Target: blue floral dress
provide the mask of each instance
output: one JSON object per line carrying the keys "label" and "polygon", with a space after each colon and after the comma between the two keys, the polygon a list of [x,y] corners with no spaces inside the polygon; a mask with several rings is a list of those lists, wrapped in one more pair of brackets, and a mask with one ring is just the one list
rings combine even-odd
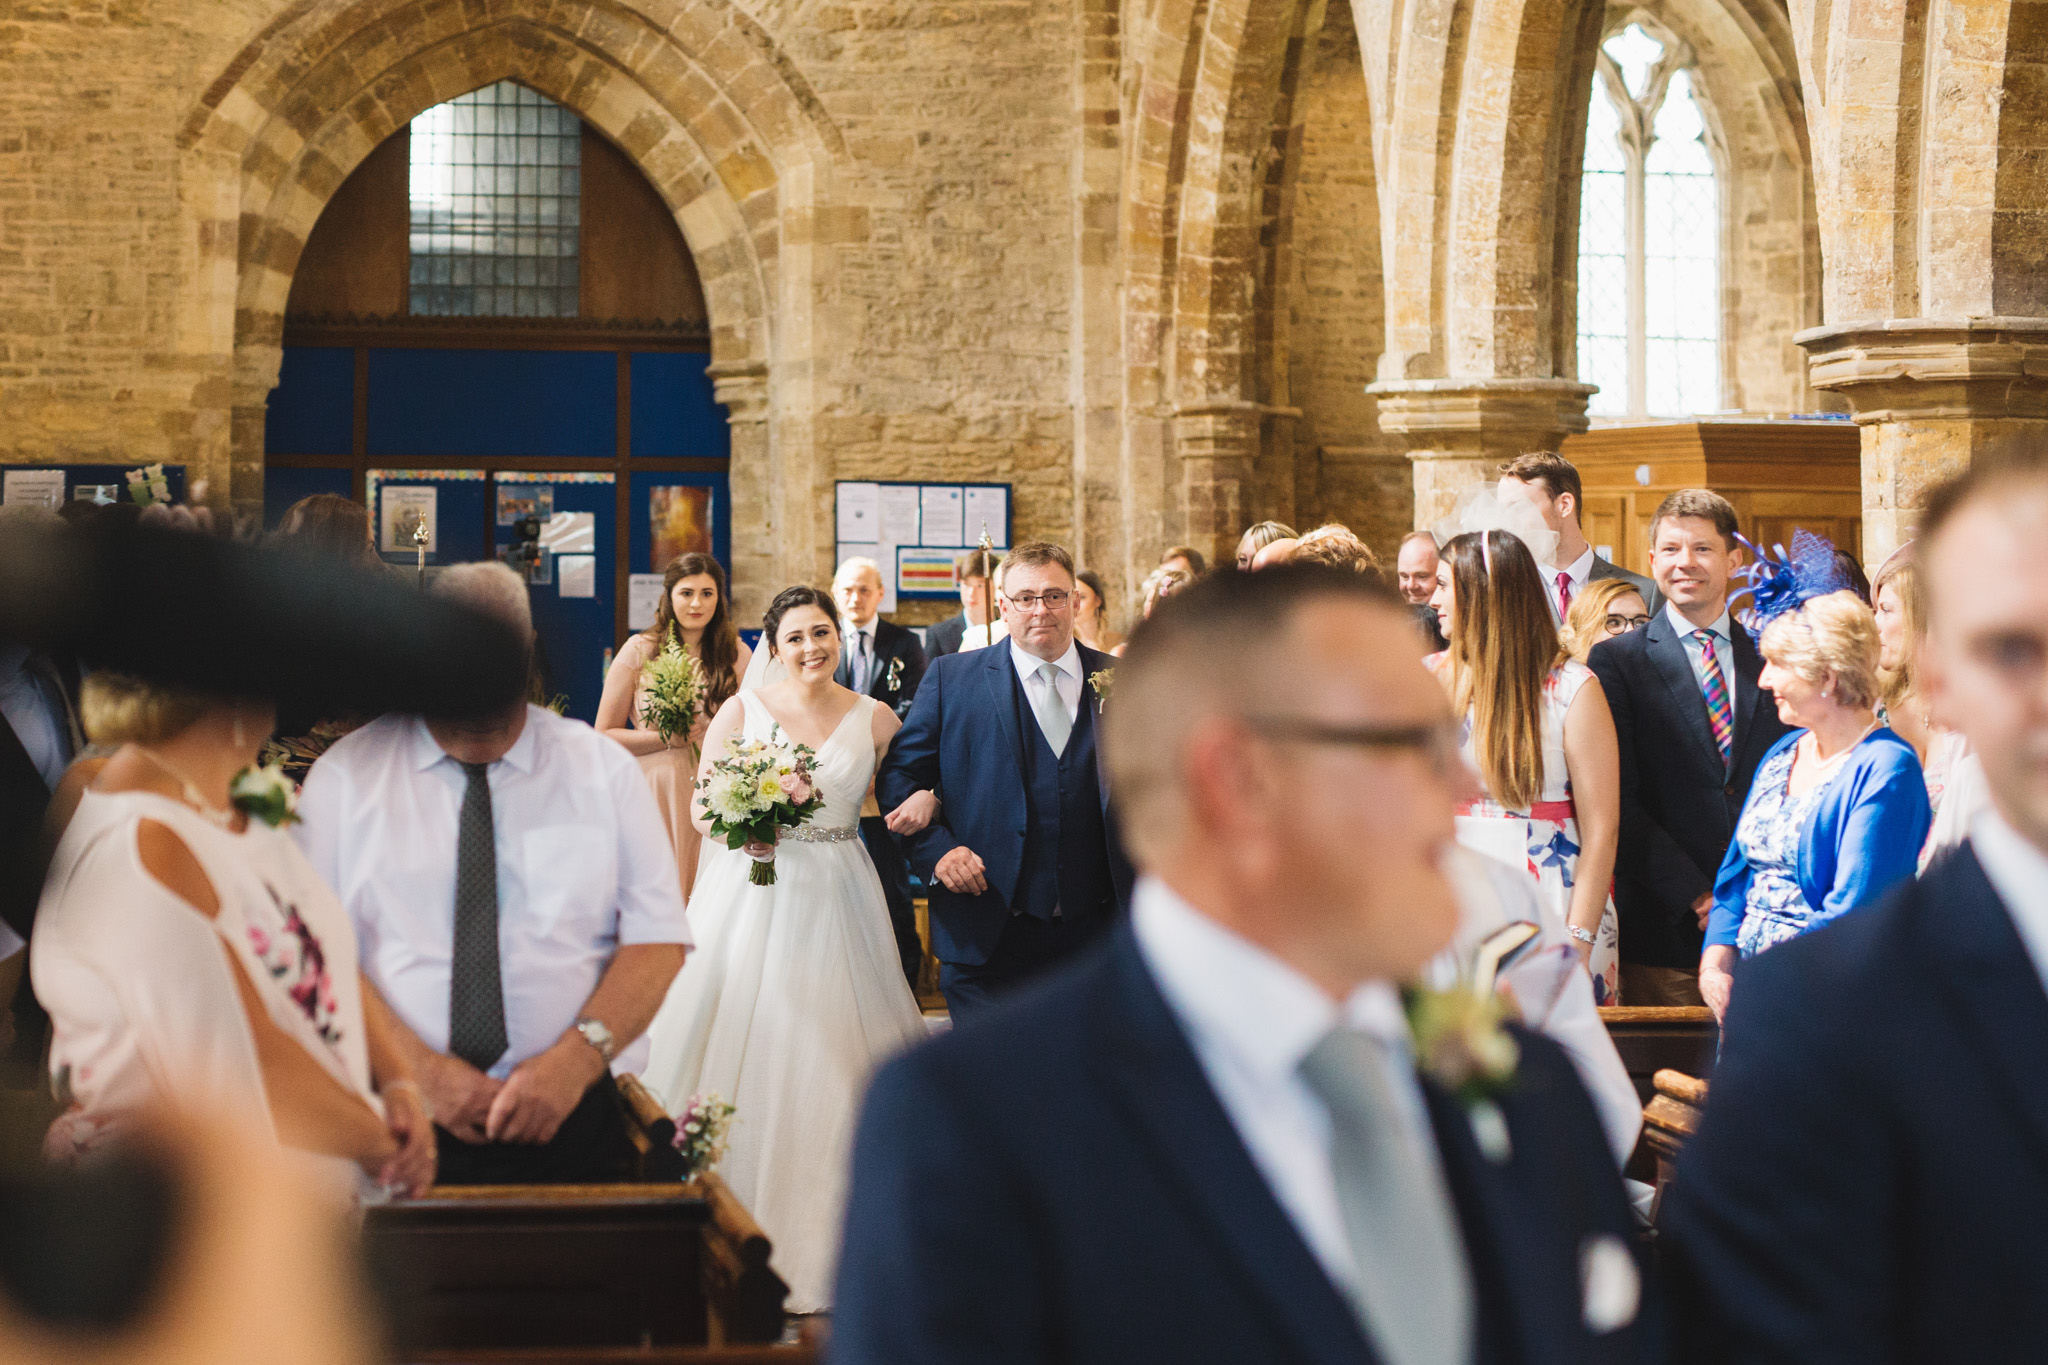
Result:
{"label": "blue floral dress", "polygon": [[1742,844],[1752,872],[1736,946],[1745,959],[1804,933],[1815,924],[1816,912],[1808,903],[1797,879],[1800,839],[1818,801],[1834,779],[1822,781],[1796,799],[1788,793],[1796,746],[1789,746],[1769,759],[1757,773],[1750,802],[1739,820],[1735,838]]}

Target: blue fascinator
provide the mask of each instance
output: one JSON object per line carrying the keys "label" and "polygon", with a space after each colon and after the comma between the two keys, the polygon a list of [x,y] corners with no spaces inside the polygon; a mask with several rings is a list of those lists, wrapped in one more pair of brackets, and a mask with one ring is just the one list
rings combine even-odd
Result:
{"label": "blue fascinator", "polygon": [[1736,574],[1745,585],[1730,596],[1732,601],[1747,594],[1750,605],[1735,615],[1756,643],[1771,621],[1817,597],[1850,588],[1850,583],[1836,564],[1835,547],[1825,538],[1796,527],[1789,556],[1782,545],[1774,546],[1775,558],[1738,534],[1737,539],[1748,549],[1756,562]]}

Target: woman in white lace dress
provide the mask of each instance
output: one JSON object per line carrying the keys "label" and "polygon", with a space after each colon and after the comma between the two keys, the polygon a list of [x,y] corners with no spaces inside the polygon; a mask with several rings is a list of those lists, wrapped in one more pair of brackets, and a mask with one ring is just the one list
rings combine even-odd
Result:
{"label": "woman in white lace dress", "polygon": [[[801,586],[779,594],[766,615],[763,644],[782,664],[785,677],[727,701],[706,732],[703,773],[733,734],[812,747],[824,805],[804,826],[781,833],[773,885],[750,884],[750,859],[769,847],[732,850],[707,837],[689,913],[698,943],[651,1027],[652,1053],[645,1078],[674,1113],[695,1095],[717,1093],[737,1107],[721,1175],[775,1243],[775,1268],[790,1286],[792,1312],[829,1309],[847,1167],[862,1094],[875,1065],[926,1036],[921,1013],[904,980],[880,882],[858,834],[858,810],[899,723],[889,708],[833,682],[840,651],[837,612],[824,592]],[[708,835],[710,822],[698,805],[697,824]]]}

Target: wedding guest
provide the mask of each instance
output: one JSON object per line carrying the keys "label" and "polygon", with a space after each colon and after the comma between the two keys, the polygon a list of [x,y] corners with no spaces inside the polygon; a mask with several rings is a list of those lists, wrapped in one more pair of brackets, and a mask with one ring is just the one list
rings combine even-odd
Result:
{"label": "wedding guest", "polygon": [[1435,593],[1439,552],[1435,536],[1430,531],[1418,530],[1409,533],[1401,539],[1397,553],[1397,585],[1403,599],[1413,606],[1427,606]]}
{"label": "wedding guest", "polygon": [[1621,824],[1613,890],[1620,920],[1620,997],[1631,1006],[1702,1005],[1696,979],[1715,876],[1762,757],[1787,728],[1756,683],[1762,662],[1746,632],[1732,629],[1728,603],[1729,581],[1739,562],[1736,513],[1728,501],[1707,490],[1689,488],[1665,497],[1651,520],[1652,567],[1664,604],[1645,627],[1596,644],[1587,658],[1613,713],[1620,753]]}
{"label": "wedding guest", "polygon": [[1565,655],[1544,603],[1544,588],[1533,557],[1519,537],[1503,530],[1457,535],[1442,548],[1447,584],[1438,606],[1451,640],[1438,668],[1454,713],[1463,719],[1461,749],[1484,785],[1483,795],[1460,802],[1457,838],[1475,851],[1526,871],[1559,917],[1592,979],[1596,1004],[1616,1003],[1618,935],[1610,888],[1619,824],[1619,769],[1614,723],[1600,686],[1589,669]]}
{"label": "wedding guest", "polygon": [[1398,991],[1451,940],[1460,912],[1444,868],[1461,768],[1449,708],[1407,645],[1408,615],[1375,576],[1308,568],[1204,577],[1138,627],[1105,716],[1110,780],[1145,872],[1130,919],[1060,976],[883,1067],[870,1089],[857,1140],[831,1347],[840,1365],[1166,1361],[1182,1365],[1294,1361],[1653,1360],[1659,1331],[1631,1242],[1633,1223],[1595,1113],[1564,1054],[1546,1038],[1509,1026],[1516,1062],[1487,1073],[1486,1121],[1478,1124],[1411,1034]]}
{"label": "wedding guest", "polygon": [[[879,618],[883,587],[879,565],[864,557],[851,557],[839,566],[832,590],[839,609],[842,646],[833,681],[857,694],[873,697],[899,718],[907,713],[928,663],[915,633]],[[901,968],[913,993],[921,973],[925,953],[916,926],[908,866],[872,793],[864,795],[859,822],[860,834],[884,891]]]}
{"label": "wedding guest", "polygon": [[1593,582],[1616,578],[1630,583],[1653,613],[1660,604],[1652,582],[1599,556],[1584,535],[1581,523],[1583,496],[1581,477],[1573,464],[1555,452],[1525,454],[1501,466],[1497,491],[1499,498],[1521,497],[1537,509],[1547,527],[1558,535],[1555,564],[1541,565],[1546,599],[1555,621],[1562,622],[1568,614],[1573,599]]}
{"label": "wedding guest", "polygon": [[[633,754],[655,800],[676,859],[681,892],[686,905],[698,868],[702,841],[689,812],[696,767],[709,717],[738,690],[753,653],[739,638],[732,617],[723,568],[713,556],[694,551],[672,559],[663,573],[664,590],[652,626],[627,638],[610,665],[595,719],[595,728]],[[673,642],[697,664],[702,691],[695,716],[687,730],[664,739],[645,717],[647,666]]]}
{"label": "wedding guest", "polygon": [[1254,554],[1251,565],[1252,571],[1258,571],[1291,562],[1300,541],[1294,537],[1285,537],[1270,541]]}
{"label": "wedding guest", "polygon": [[1201,576],[1207,569],[1205,557],[1191,546],[1177,545],[1166,550],[1158,563],[1161,570],[1176,570],[1185,574],[1191,579]]}
{"label": "wedding guest", "polygon": [[1015,547],[997,570],[997,602],[1009,629],[1007,642],[984,652],[935,660],[875,780],[880,806],[893,811],[920,792],[936,790],[944,803],[936,818],[903,841],[914,871],[929,889],[932,948],[941,965],[941,985],[956,1023],[988,1010],[994,999],[1069,957],[1102,932],[1128,896],[1129,876],[1098,770],[1096,731],[1114,658],[1073,642],[1073,571],[1070,553],[1055,544],[1032,542]]}
{"label": "wedding guest", "polygon": [[[0,923],[20,939],[29,936],[48,855],[40,840],[44,813],[68,766],[85,745],[77,716],[79,669],[75,661],[50,656],[22,645],[0,642]],[[0,993],[0,1013],[4,1013],[13,992]]]}
{"label": "wedding guest", "polygon": [[1109,626],[1107,614],[1107,594],[1102,577],[1093,570],[1083,569],[1076,572],[1075,638],[1083,644],[1104,653],[1114,653],[1122,643],[1122,638]]}
{"label": "wedding guest", "polygon": [[352,1171],[383,1186],[416,1193],[434,1180],[435,1146],[429,1115],[388,1011],[363,981],[348,915],[278,822],[288,809],[281,791],[254,816],[234,795],[234,781],[255,759],[275,717],[269,704],[207,697],[100,670],[85,680],[82,703],[84,725],[96,743],[118,747],[79,800],[51,863],[30,956],[35,989],[52,1022],[49,1074],[67,1109],[52,1127],[45,1150],[61,1159],[85,1158],[132,1132],[144,1113],[165,1103],[220,1113],[325,1162],[338,1176]]}
{"label": "wedding guest", "polygon": [[2038,1255],[2038,1230],[2048,1218],[2048,1169],[2041,1083],[2048,1047],[2048,775],[2048,580],[2038,569],[2048,537],[2048,468],[1985,460],[1926,498],[1918,545],[1928,615],[1922,679],[1938,716],[1951,717],[1982,762],[1991,801],[1965,843],[1878,902],[1741,964],[1703,1120],[1683,1151],[1660,1216],[1660,1251],[1680,1287],[1685,1314],[1672,1334],[1704,1360],[2031,1363],[2048,1337],[2048,1264]]}
{"label": "wedding guest", "polygon": [[1923,870],[1936,855],[1963,842],[1973,821],[1990,803],[1982,766],[1960,731],[1935,721],[1921,675],[1920,659],[1925,647],[1924,607],[1914,541],[1897,549],[1880,567],[1874,585],[1874,611],[1880,646],[1880,693],[1876,716],[1912,746],[1922,765],[1933,821],[1918,861]]}
{"label": "wedding guest", "polygon": [[1700,992],[1718,1018],[1725,1017],[1735,961],[1753,956],[1878,899],[1895,884],[1912,876],[1931,821],[1924,777],[1911,745],[1876,720],[1879,649],[1875,619],[1853,592],[1845,589],[1814,596],[1771,617],[1761,633],[1761,686],[1773,695],[1780,720],[1793,728],[1764,756],[1718,874],[1700,971]]}
{"label": "wedding guest", "polygon": [[[1195,580],[1183,570],[1161,567],[1148,575],[1141,588],[1142,598],[1141,619],[1149,618],[1164,599],[1187,586]],[[1110,651],[1111,655],[1120,656],[1127,645],[1121,642]]]}
{"label": "wedding guest", "polygon": [[1847,589],[1853,593],[1867,606],[1873,605],[1871,584],[1859,562],[1846,551],[1836,549],[1833,553],[1835,570],[1842,578]]}
{"label": "wedding guest", "polygon": [[961,651],[966,633],[971,629],[989,627],[994,618],[989,592],[989,579],[993,566],[1000,563],[999,557],[975,550],[964,553],[956,562],[956,576],[962,609],[960,613],[928,628],[925,639],[927,659],[932,659]]}
{"label": "wedding guest", "polygon": [[270,539],[296,545],[370,568],[380,567],[381,561],[375,550],[367,506],[352,499],[324,492],[301,499],[286,509]]}
{"label": "wedding guest", "polygon": [[1320,565],[1359,573],[1378,574],[1378,563],[1373,551],[1348,528],[1340,524],[1330,523],[1312,530],[1299,538],[1290,557],[1291,562]]}
{"label": "wedding guest", "polygon": [[[389,1002],[440,1129],[442,1182],[453,1184],[600,1182],[626,1178],[634,1156],[610,1067],[637,1071],[647,1051],[640,1039],[691,944],[668,833],[639,767],[620,745],[543,707],[517,701],[498,713],[462,722],[388,714],[338,741],[315,765],[304,787],[297,835],[315,869],[338,894],[357,927],[366,975]],[[531,646],[527,586],[504,565],[482,562],[445,569],[432,591],[511,625]]]}
{"label": "wedding guest", "polygon": [[1236,566],[1239,571],[1249,571],[1258,552],[1278,540],[1293,540],[1297,532],[1284,524],[1270,519],[1253,524],[1243,533],[1238,544],[1235,557]]}
{"label": "wedding guest", "polygon": [[1609,578],[1595,581],[1576,597],[1559,633],[1567,653],[1577,662],[1586,663],[1593,647],[1601,642],[1646,626],[1651,618],[1645,600],[1635,587],[1625,579]]}

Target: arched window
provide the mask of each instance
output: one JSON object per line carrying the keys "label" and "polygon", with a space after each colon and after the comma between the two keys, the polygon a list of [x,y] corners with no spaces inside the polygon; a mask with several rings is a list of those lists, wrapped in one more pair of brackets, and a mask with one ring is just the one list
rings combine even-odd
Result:
{"label": "arched window", "polygon": [[1581,380],[1601,386],[1588,405],[1592,415],[1623,417],[1680,416],[1722,408],[1719,193],[1705,119],[1694,91],[1688,49],[1632,23],[1602,43],[1592,90],[1583,171],[1579,233],[1578,368]]}
{"label": "arched window", "polygon": [[581,123],[576,115],[527,88],[505,80],[429,109],[412,122],[410,141],[410,312],[415,315],[571,317],[578,315]]}

